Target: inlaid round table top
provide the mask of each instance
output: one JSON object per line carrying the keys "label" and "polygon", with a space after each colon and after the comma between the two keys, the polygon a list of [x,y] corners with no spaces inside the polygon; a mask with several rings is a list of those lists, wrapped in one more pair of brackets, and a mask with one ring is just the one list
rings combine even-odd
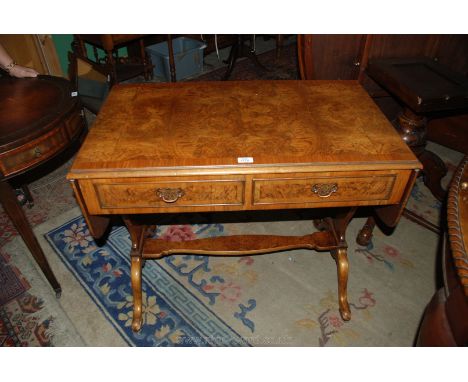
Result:
{"label": "inlaid round table top", "polygon": [[70,82],[62,78],[47,76],[39,76],[35,78],[28,78],[20,79],[8,77],[0,77],[0,153],[9,150],[45,134],[66,114],[73,108],[77,101],[77,97],[73,96]]}

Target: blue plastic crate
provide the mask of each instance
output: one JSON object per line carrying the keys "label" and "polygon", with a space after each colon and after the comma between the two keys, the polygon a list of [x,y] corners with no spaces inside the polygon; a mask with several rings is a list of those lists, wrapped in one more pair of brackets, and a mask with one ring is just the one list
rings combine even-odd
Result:
{"label": "blue plastic crate", "polygon": [[[180,37],[172,40],[173,44],[174,57],[176,73],[176,80],[180,80],[201,73],[203,69],[203,56],[206,46],[203,42],[184,37]],[[146,49],[151,58],[154,68],[153,72],[155,76],[163,78],[167,81],[171,81],[170,71],[168,42],[162,42],[157,44],[146,47]]]}

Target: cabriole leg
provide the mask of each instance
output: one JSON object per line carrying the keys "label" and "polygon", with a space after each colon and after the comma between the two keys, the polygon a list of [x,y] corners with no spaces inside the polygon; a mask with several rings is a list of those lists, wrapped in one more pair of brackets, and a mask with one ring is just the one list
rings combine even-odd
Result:
{"label": "cabriole leg", "polygon": [[331,252],[331,253],[336,262],[337,267],[338,283],[338,293],[339,309],[341,316],[344,321],[349,321],[351,318],[351,314],[350,309],[347,298],[347,283],[348,279],[349,265],[347,255],[347,250],[344,248],[339,248]]}
{"label": "cabriole leg", "polygon": [[137,332],[141,329],[142,323],[142,295],[141,284],[142,286],[141,271],[142,267],[141,256],[136,255],[135,257],[132,253],[131,262],[131,283],[133,295],[133,310],[132,331]]}
{"label": "cabriole leg", "polygon": [[344,321],[347,321],[351,319],[351,314],[347,297],[347,286],[349,270],[349,265],[347,255],[347,245],[345,235],[348,225],[355,213],[357,208],[351,208],[338,213],[333,219],[328,219],[329,224],[333,231],[338,248],[332,250],[331,254],[335,261],[337,267],[338,289],[338,293],[339,309],[341,316]]}
{"label": "cabriole leg", "polygon": [[128,216],[123,216],[123,220],[126,225],[129,232],[132,243],[130,255],[131,259],[131,284],[133,296],[133,310],[132,331],[137,332],[141,329],[142,323],[142,262],[143,264],[142,250],[145,237],[146,227],[145,225],[137,224]]}

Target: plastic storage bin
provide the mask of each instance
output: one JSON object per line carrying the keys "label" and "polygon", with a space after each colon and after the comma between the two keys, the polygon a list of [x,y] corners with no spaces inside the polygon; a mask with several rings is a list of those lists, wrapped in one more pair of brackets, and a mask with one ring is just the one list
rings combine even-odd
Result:
{"label": "plastic storage bin", "polygon": [[[174,57],[176,73],[176,80],[181,80],[188,77],[201,73],[203,69],[203,56],[206,46],[203,42],[184,37],[180,37],[172,40],[173,44]],[[167,82],[171,80],[170,72],[169,55],[168,46],[167,42],[163,42],[146,47],[146,49],[151,58],[154,68],[153,72],[155,76],[164,78]]]}

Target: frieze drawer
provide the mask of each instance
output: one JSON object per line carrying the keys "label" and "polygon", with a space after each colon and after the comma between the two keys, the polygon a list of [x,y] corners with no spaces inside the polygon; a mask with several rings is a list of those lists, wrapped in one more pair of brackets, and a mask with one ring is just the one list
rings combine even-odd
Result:
{"label": "frieze drawer", "polygon": [[23,169],[31,167],[35,163],[41,163],[47,158],[51,157],[66,145],[67,145],[69,140],[62,128],[54,130],[47,134],[31,142],[0,155],[0,165],[4,176],[8,176],[15,173],[22,171]]}
{"label": "frieze drawer", "polygon": [[258,179],[253,180],[253,205],[272,204],[278,205],[289,204],[325,204],[331,206],[346,205],[351,202],[355,204],[361,202],[363,206],[370,203],[379,204],[386,204],[397,203],[403,191],[403,181],[407,180],[406,174],[385,174],[369,174],[352,176],[322,175],[309,175],[289,178],[285,177]]}
{"label": "frieze drawer", "polygon": [[242,206],[244,202],[244,194],[245,182],[240,179],[170,181],[147,181],[140,179],[124,180],[126,179],[110,180],[99,179],[91,181],[80,181],[81,191],[91,197],[87,199],[95,200],[87,207],[94,213],[106,213],[106,210],[132,210],[127,212],[133,214],[133,210],[147,212],[162,210],[187,209],[199,206],[230,206],[235,205]]}

